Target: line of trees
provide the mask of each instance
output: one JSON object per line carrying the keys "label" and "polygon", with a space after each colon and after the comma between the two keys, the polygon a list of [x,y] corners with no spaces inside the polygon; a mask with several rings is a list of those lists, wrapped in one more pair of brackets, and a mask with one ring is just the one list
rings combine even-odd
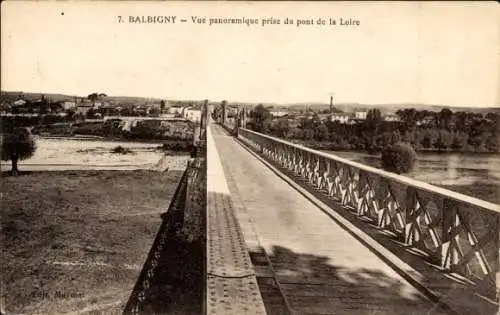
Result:
{"label": "line of trees", "polygon": [[412,109],[399,110],[396,114],[400,117],[400,121],[384,121],[379,109],[372,109],[368,111],[366,120],[348,124],[326,120],[321,120],[316,114],[311,118],[293,119],[286,117],[275,120],[264,106],[257,106],[249,115],[250,119],[247,128],[286,139],[303,143],[314,148],[328,150],[363,150],[373,153],[379,152],[384,148],[399,142],[409,143],[418,151],[430,150],[435,151],[484,152],[499,152],[500,142],[500,115],[492,112],[485,115],[467,112],[458,112],[454,113],[448,109],[444,109],[439,112],[423,111]]}

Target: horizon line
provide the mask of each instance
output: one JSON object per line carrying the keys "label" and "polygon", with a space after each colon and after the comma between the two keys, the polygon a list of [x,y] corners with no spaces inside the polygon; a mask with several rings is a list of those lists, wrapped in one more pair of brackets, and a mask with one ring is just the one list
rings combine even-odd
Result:
{"label": "horizon line", "polygon": [[[314,105],[330,105],[330,102],[318,101],[299,101],[289,102],[267,101],[244,101],[236,100],[232,101],[228,99],[221,98],[216,101],[211,101],[210,98],[196,99],[182,99],[174,97],[171,98],[167,97],[152,96],[132,95],[113,95],[103,92],[91,92],[94,93],[103,93],[107,95],[106,97],[142,98],[147,99],[152,99],[170,101],[201,101],[208,100],[208,102],[218,102],[227,101],[228,105],[232,103],[255,104],[270,104],[280,106],[307,105],[309,104]],[[375,103],[363,103],[352,101],[344,101],[342,102],[334,102],[332,106],[339,105],[348,105],[371,106],[407,105],[435,107],[460,108],[500,108],[500,104],[494,105],[464,105],[466,106],[425,103],[406,101],[393,102]],[[74,98],[85,98],[89,95],[68,94],[61,92],[47,92],[15,90],[3,90],[2,88],[1,93],[19,93],[28,94],[59,95]]]}

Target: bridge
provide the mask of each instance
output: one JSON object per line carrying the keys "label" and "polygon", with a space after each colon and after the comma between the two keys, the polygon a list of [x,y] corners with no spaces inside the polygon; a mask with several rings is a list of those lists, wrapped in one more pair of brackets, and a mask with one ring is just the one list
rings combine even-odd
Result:
{"label": "bridge", "polygon": [[[148,296],[154,291],[155,275],[162,267],[162,252],[174,227],[181,225],[180,229],[203,227],[196,231],[204,241],[204,276],[203,314],[498,314],[500,273],[499,262],[500,207],[494,204],[308,148],[237,126],[226,117],[216,122],[211,120],[206,109],[202,118],[199,154],[188,167],[152,248],[125,312],[137,314],[147,313]],[[202,190],[197,192],[193,188],[196,181],[203,183]],[[179,208],[185,209],[185,213],[179,216]],[[195,212],[202,218],[193,220]]]}

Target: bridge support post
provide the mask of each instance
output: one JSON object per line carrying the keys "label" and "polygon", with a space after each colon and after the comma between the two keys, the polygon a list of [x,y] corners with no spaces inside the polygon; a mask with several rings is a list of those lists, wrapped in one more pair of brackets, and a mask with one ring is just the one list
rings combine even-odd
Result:
{"label": "bridge support post", "polygon": [[221,108],[222,112],[221,115],[222,125],[225,125],[226,123],[226,114],[227,100],[226,102],[225,100],[221,102]]}

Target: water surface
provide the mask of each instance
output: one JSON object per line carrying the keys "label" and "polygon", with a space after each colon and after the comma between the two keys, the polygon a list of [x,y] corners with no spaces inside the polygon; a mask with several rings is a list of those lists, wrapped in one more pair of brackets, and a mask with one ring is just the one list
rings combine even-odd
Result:
{"label": "water surface", "polygon": [[[406,176],[438,186],[442,187],[481,199],[500,204],[500,156],[493,154],[468,154],[446,153],[419,153],[417,162],[412,172],[405,174]],[[348,159],[375,167],[380,168],[380,155],[370,155],[362,152],[342,151],[325,151],[327,152]]]}

